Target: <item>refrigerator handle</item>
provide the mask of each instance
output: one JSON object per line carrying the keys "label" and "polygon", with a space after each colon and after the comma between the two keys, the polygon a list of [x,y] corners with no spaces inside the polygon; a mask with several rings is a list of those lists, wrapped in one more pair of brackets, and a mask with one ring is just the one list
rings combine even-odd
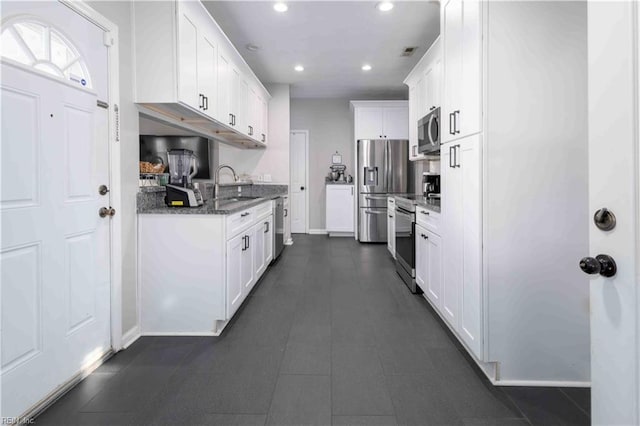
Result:
{"label": "refrigerator handle", "polygon": [[384,187],[383,192],[388,192],[389,190],[389,171],[391,166],[390,155],[390,151],[389,140],[385,140],[385,146],[384,153],[385,151],[384,160]]}

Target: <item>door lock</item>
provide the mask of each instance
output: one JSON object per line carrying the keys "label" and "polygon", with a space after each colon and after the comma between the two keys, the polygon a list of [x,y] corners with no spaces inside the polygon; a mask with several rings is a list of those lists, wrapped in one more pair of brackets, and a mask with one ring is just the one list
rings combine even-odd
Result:
{"label": "door lock", "polygon": [[616,219],[615,215],[611,211],[606,208],[601,208],[595,212],[593,219],[595,224],[598,229],[605,231],[609,231],[615,228],[616,224]]}
{"label": "door lock", "polygon": [[304,191],[302,190],[305,190],[305,188],[306,187],[302,186],[301,185],[300,190]]}
{"label": "door lock", "polygon": [[99,216],[103,218],[108,216],[112,217],[116,214],[116,210],[111,207],[107,208],[108,207],[103,207],[99,209]]}
{"label": "door lock", "polygon": [[582,258],[579,264],[582,271],[586,273],[591,275],[595,274],[599,274],[605,277],[612,277],[616,274],[617,270],[616,264],[613,258],[609,255],[599,254],[595,258],[589,257]]}
{"label": "door lock", "polygon": [[100,185],[98,189],[99,194],[104,196],[105,195],[110,191],[106,185]]}

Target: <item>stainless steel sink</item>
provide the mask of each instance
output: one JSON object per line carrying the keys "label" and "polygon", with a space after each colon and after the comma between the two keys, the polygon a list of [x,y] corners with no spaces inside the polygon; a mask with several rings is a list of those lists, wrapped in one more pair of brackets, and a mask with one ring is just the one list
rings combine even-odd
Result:
{"label": "stainless steel sink", "polygon": [[262,197],[245,197],[241,196],[239,197],[227,198],[213,199],[216,209],[220,209],[226,207],[228,207],[232,205],[250,201],[255,200]]}

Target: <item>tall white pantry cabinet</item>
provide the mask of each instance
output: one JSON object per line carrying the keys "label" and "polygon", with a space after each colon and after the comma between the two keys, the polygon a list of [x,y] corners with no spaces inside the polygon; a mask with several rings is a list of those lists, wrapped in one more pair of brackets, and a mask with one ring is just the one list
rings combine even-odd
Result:
{"label": "tall white pantry cabinet", "polygon": [[578,262],[588,251],[587,132],[587,57],[586,4],[577,2],[503,2],[446,0],[441,3],[442,88],[441,125],[444,143],[441,148],[443,277],[442,300],[433,305],[490,379],[497,385],[590,386],[589,279],[578,269]]}

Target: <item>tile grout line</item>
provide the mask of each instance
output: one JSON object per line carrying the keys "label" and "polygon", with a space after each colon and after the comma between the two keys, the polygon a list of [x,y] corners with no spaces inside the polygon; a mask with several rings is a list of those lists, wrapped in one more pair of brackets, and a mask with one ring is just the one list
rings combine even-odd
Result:
{"label": "tile grout line", "polygon": [[588,412],[569,395],[565,392],[562,388],[558,387],[558,390],[568,399],[581,411],[588,416],[589,419],[591,419],[591,414],[592,413]]}

